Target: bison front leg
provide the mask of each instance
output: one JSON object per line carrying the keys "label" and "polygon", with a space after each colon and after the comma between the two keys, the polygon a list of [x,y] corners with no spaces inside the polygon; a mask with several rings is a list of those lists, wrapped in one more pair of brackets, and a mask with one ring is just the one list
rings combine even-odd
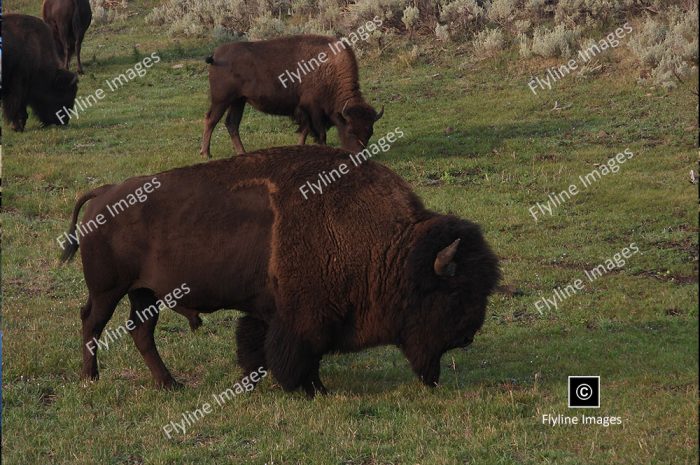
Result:
{"label": "bison front leg", "polygon": [[309,398],[313,398],[317,393],[325,396],[328,392],[326,388],[321,381],[319,371],[321,358],[319,355],[312,364],[306,378],[302,383],[302,387]]}
{"label": "bison front leg", "polygon": [[248,316],[244,316],[238,320],[236,329],[237,351],[237,357],[238,363],[242,370],[244,376],[248,376],[261,368],[267,368],[267,363],[265,353],[265,343],[268,327],[264,321]]}
{"label": "bison front leg", "polygon": [[172,376],[163,362],[157,350],[154,339],[154,333],[159,314],[158,310],[157,301],[152,291],[145,289],[138,289],[129,292],[129,297],[131,304],[131,310],[130,319],[133,323],[134,329],[130,331],[136,346],[143,357],[153,376],[156,387],[171,388],[176,388],[182,386]]}
{"label": "bison front leg", "polygon": [[313,111],[311,114],[311,123],[313,132],[317,139],[317,142],[321,145],[326,145],[326,127],[324,123],[323,116],[319,111]]}
{"label": "bison front leg", "polygon": [[293,391],[303,386],[308,395],[313,396],[309,391],[309,378],[313,377],[314,367],[319,367],[316,358],[305,341],[293,333],[292,329],[286,324],[280,320],[274,320],[269,327],[265,342],[265,353],[268,364],[272,373],[285,391]]}

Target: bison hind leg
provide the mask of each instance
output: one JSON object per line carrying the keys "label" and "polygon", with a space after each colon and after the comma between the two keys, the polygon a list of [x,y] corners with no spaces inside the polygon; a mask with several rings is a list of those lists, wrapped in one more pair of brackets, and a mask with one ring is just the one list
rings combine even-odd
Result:
{"label": "bison hind leg", "polygon": [[239,365],[243,371],[243,375],[247,376],[261,368],[267,368],[267,363],[265,353],[265,341],[268,328],[267,324],[263,321],[250,316],[244,316],[238,319],[236,331],[237,351],[237,360]]}
{"label": "bison hind leg", "polygon": [[141,288],[129,291],[128,295],[131,303],[131,310],[130,319],[135,327],[130,332],[137,348],[143,357],[153,376],[157,387],[170,388],[178,388],[182,386],[172,376],[163,362],[157,350],[154,339],[154,333],[159,315],[159,309],[156,298],[152,290]]}

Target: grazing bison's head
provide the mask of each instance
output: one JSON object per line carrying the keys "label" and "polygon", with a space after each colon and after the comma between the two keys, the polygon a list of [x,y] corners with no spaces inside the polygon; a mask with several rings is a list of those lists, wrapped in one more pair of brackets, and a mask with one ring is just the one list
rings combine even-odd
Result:
{"label": "grazing bison's head", "polygon": [[342,147],[355,153],[363,150],[366,146],[373,133],[373,124],[382,117],[384,112],[384,108],[378,113],[369,105],[365,103],[355,104],[350,104],[346,102],[341,112],[336,117],[339,136]]}
{"label": "grazing bison's head", "polygon": [[44,84],[43,88],[32,97],[31,106],[37,116],[44,125],[63,125],[68,123],[70,118],[65,110],[73,107],[77,93],[77,86],[78,78],[77,74],[62,69],[58,69],[52,79],[48,80]]}
{"label": "grazing bison's head", "polygon": [[497,284],[500,276],[497,259],[484,240],[477,225],[453,217],[439,216],[428,222],[433,224],[426,227],[409,260],[411,281],[414,291],[409,302],[400,345],[416,373],[423,383],[433,387],[439,381],[441,356],[447,351],[457,348],[465,348],[472,343],[475,334],[483,324],[488,297]]}

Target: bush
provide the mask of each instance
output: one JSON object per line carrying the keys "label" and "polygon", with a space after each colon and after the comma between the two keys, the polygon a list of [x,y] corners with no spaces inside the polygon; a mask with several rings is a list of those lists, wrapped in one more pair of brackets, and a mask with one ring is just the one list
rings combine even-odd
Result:
{"label": "bush", "polygon": [[486,16],[486,10],[474,0],[453,0],[443,4],[440,15],[440,20],[446,25],[450,36],[455,37],[465,36],[478,30],[484,21]]}
{"label": "bush", "polygon": [[551,29],[541,27],[535,28],[531,42],[524,33],[519,38],[520,46],[520,55],[524,57],[535,55],[547,58],[560,57],[567,58],[571,56],[577,45],[580,37],[580,28],[570,29],[563,25],[558,25]]}
{"label": "bush", "polygon": [[486,29],[477,34],[472,41],[472,45],[475,57],[479,58],[483,58],[492,56],[503,49],[506,42],[503,32],[500,29],[496,28],[494,29]]}
{"label": "bush", "polygon": [[147,22],[158,25],[169,25],[169,34],[174,35],[183,35],[187,36],[202,35],[215,29],[234,35],[241,35],[247,32],[251,25],[257,6],[252,2],[247,3],[243,0],[167,0],[162,6],[154,8],[146,18]]}
{"label": "bush", "polygon": [[633,54],[648,73],[648,78],[643,80],[668,88],[674,87],[680,78],[697,73],[698,57],[698,16],[697,5],[690,11],[684,11],[678,8],[673,8],[663,17],[647,17],[641,29],[632,36],[628,45]]}
{"label": "bush", "polygon": [[106,0],[90,0],[89,2],[93,14],[92,18],[93,24],[105,24],[124,19],[128,16],[126,14],[126,8],[129,6],[127,0],[120,0],[118,3],[113,1],[108,3]]}

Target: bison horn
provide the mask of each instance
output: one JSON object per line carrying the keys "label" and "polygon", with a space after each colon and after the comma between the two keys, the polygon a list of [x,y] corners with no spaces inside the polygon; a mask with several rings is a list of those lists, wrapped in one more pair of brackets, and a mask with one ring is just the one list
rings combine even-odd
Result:
{"label": "bison horn", "polygon": [[77,74],[73,74],[71,81],[69,85],[70,86],[72,86],[78,82],[78,76]]}
{"label": "bison horn", "polygon": [[348,117],[346,114],[346,108],[348,104],[349,100],[346,100],[346,101],[341,111],[341,114],[347,121]]}
{"label": "bison horn", "polygon": [[450,277],[455,275],[456,268],[456,264],[452,261],[455,255],[461,239],[459,238],[438,253],[434,263],[434,267],[435,273],[439,276],[448,276]]}
{"label": "bison horn", "polygon": [[379,113],[376,115],[375,120],[376,121],[378,121],[383,116],[384,112],[384,105],[382,105],[382,107]]}

